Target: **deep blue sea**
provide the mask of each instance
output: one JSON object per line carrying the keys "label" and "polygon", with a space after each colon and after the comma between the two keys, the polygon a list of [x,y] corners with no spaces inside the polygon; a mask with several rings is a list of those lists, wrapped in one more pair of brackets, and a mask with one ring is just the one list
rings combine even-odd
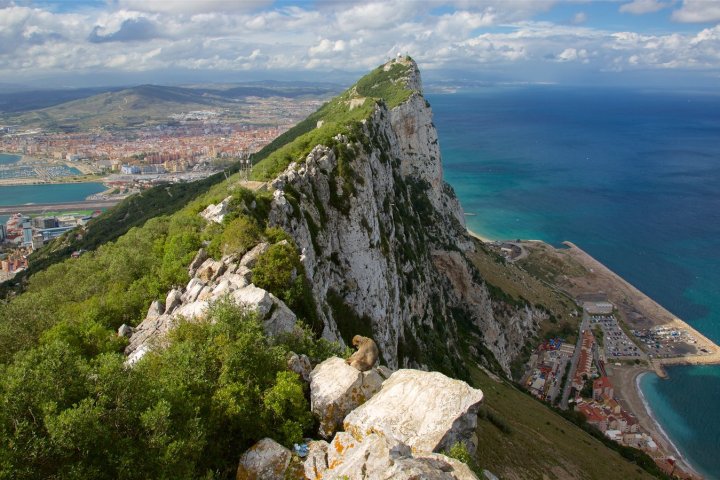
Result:
{"label": "deep blue sea", "polygon": [[[536,86],[489,88],[472,92],[451,94],[428,94],[439,134],[446,179],[453,185],[467,214],[468,227],[493,239],[541,239],[556,245],[565,240],[573,241],[654,299],[715,341],[720,343],[720,95],[650,91]],[[671,380],[661,381],[648,374],[642,380],[642,390],[664,429],[695,467],[710,478],[720,478],[720,366],[671,368]]]}

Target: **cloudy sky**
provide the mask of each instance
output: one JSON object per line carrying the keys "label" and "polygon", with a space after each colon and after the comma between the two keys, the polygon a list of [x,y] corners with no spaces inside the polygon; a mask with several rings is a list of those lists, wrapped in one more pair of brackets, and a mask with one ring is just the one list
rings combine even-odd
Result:
{"label": "cloudy sky", "polygon": [[720,0],[624,0],[620,1],[554,0],[394,0],[357,2],[330,0],[301,1],[273,0],[0,0],[0,83],[42,86],[141,83],[176,83],[211,80],[221,82],[264,79],[345,81],[399,53],[411,55],[418,61],[427,80],[471,79],[485,81],[623,84],[702,85],[712,87],[720,82]]}

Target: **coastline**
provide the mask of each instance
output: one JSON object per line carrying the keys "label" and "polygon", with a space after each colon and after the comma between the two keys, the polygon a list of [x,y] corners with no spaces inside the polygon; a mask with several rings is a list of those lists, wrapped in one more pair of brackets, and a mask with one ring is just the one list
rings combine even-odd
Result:
{"label": "coastline", "polygon": [[[720,347],[714,342],[687,323],[679,318],[586,252],[572,242],[566,241],[562,243],[568,247],[565,251],[570,257],[578,261],[590,272],[601,273],[613,282],[613,290],[606,292],[612,302],[616,304],[621,311],[637,310],[644,314],[655,326],[662,326],[689,332],[696,339],[696,350],[705,349],[707,353],[696,353],[670,357],[655,357],[649,356],[650,367],[662,378],[668,377],[663,368],[664,365],[689,365],[720,364]],[[625,314],[623,319],[628,326],[635,327],[629,319],[629,315]]]}
{"label": "coastline", "polygon": [[471,236],[485,243],[491,243],[495,241],[496,240],[489,239],[489,238],[479,234],[476,232],[468,228],[466,228],[467,233]]}
{"label": "coastline", "polygon": [[700,478],[705,478],[681,452],[677,445],[673,441],[669,434],[665,431],[661,423],[654,414],[652,409],[643,392],[640,383],[643,376],[654,373],[649,371],[641,372],[634,374],[635,392],[639,398],[648,417],[656,428],[655,433],[657,433],[656,440],[665,443],[666,447],[669,447],[669,451],[675,455],[679,465],[684,471]]}

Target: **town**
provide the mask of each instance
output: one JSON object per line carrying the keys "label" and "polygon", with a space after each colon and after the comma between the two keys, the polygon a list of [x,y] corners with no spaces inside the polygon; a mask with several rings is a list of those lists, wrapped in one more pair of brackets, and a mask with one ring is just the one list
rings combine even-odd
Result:
{"label": "town", "polygon": [[69,176],[76,180],[89,177],[98,180],[109,174],[176,176],[185,172],[203,171],[212,172],[228,162],[247,157],[261,148],[319,107],[323,101],[319,98],[299,99],[246,97],[239,111],[215,110],[192,111],[168,115],[166,123],[133,128],[95,129],[80,132],[60,133],[9,125],[0,126],[0,151],[23,156],[18,162],[0,165],[0,184],[49,183],[66,180]]}
{"label": "town", "polygon": [[651,352],[670,352],[681,337],[685,342],[695,342],[689,332],[660,327],[639,331],[630,331],[637,340],[632,340],[615,316],[615,306],[600,294],[587,296],[592,300],[576,299],[584,311],[576,346],[571,345],[562,338],[552,338],[543,341],[530,356],[521,384],[535,397],[563,409],[571,408],[583,415],[588,424],[598,429],[605,437],[622,445],[639,449],[648,454],[663,470],[680,478],[694,478],[677,468],[675,456],[660,448],[652,432],[645,431],[635,415],[631,413],[616,390],[608,370],[609,365],[616,367],[644,362],[650,357],[635,342],[643,342]]}

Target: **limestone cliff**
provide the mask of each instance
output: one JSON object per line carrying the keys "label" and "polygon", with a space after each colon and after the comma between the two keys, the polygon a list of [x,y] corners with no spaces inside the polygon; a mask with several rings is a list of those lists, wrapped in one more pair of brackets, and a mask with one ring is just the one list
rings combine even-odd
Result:
{"label": "limestone cliff", "polygon": [[[302,251],[304,264],[316,299],[326,338],[346,341],[358,333],[374,337],[388,366],[430,366],[447,371],[462,371],[462,364],[469,359],[493,364],[493,356],[507,373],[511,360],[537,328],[541,315],[530,307],[519,308],[494,299],[464,252],[474,247],[465,229],[463,212],[452,188],[443,179],[441,153],[429,103],[423,98],[419,70],[410,58],[397,58],[378,68],[333,102],[332,108],[367,109],[368,114],[315,148],[303,158],[293,162],[270,183],[275,190],[269,222],[288,231]],[[384,95],[372,98],[373,88]],[[319,121],[316,128],[323,128],[324,119]]]}

